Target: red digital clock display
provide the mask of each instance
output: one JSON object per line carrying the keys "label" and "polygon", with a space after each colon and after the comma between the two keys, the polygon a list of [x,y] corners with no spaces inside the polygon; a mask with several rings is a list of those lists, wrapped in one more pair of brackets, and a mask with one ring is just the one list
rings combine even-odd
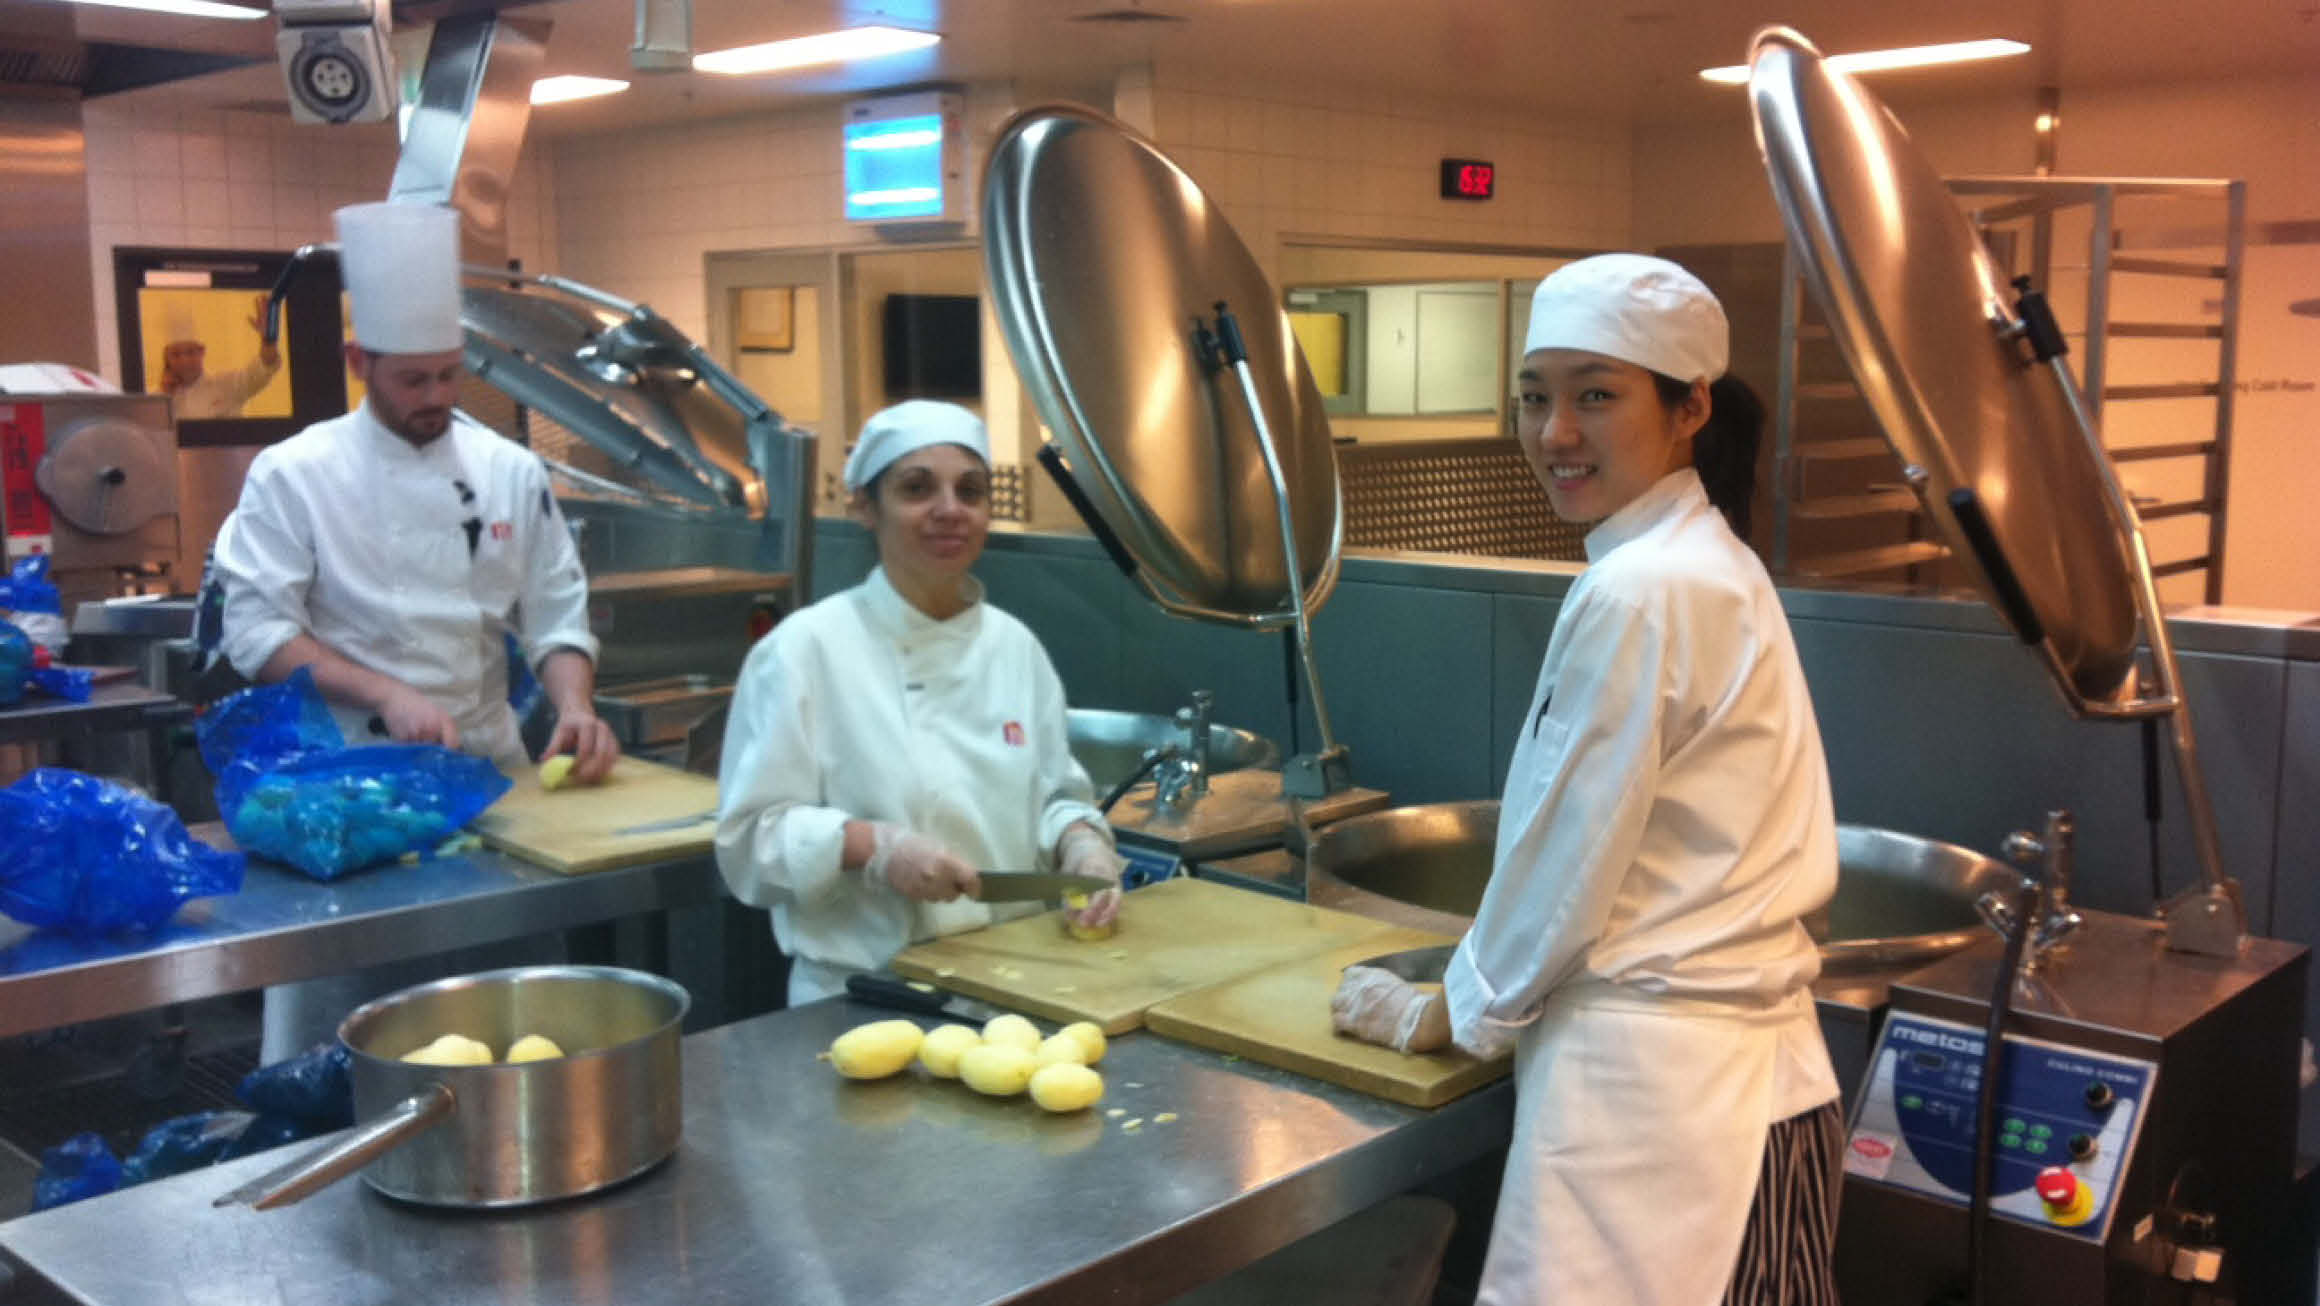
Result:
{"label": "red digital clock display", "polygon": [[1485,200],[1492,197],[1495,189],[1495,166],[1485,160],[1443,158],[1440,167],[1440,195],[1446,199]]}

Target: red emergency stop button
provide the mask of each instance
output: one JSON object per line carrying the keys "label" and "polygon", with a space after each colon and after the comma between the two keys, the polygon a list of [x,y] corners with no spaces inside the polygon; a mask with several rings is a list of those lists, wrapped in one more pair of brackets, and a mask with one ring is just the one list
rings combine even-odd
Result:
{"label": "red emergency stop button", "polygon": [[2038,1173],[2034,1185],[2051,1222],[2063,1226],[2076,1226],[2087,1222],[2094,1213],[2094,1191],[2067,1167],[2050,1167]]}

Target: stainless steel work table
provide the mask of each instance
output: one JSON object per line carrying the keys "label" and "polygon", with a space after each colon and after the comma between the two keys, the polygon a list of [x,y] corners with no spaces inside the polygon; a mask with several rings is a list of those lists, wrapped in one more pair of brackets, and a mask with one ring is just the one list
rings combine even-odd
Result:
{"label": "stainless steel work table", "polygon": [[[326,883],[274,864],[251,860],[240,893],[192,901],[159,931],[80,940],[47,930],[0,945],[0,1037],[281,983],[356,970],[381,963],[715,900],[724,890],[709,855],[577,875],[558,874],[496,852],[482,851],[373,868]],[[218,846],[231,847],[220,825],[197,826],[193,833]]]}
{"label": "stainless steel work table", "polygon": [[[281,1162],[289,1152],[254,1157],[0,1225],[0,1247],[74,1301],[102,1306],[218,1306],[223,1303],[473,1306],[537,1303],[966,1306],[976,1303],[1156,1303],[1505,1144],[1513,1094],[1506,1080],[1432,1111],[1407,1108],[1140,1032],[1116,1039],[1103,1065],[1108,1095],[1097,1111],[1048,1117],[1025,1099],[992,1100],[912,1071],[886,1082],[847,1083],[814,1057],[840,1030],[887,1014],[839,998],[738,1023],[685,1039],[685,1135],[673,1159],[630,1185],[526,1212],[437,1211],[397,1204],[350,1180],[277,1212],[212,1209],[211,1198]],[[59,1299],[20,1283],[19,1296],[35,1303]]]}

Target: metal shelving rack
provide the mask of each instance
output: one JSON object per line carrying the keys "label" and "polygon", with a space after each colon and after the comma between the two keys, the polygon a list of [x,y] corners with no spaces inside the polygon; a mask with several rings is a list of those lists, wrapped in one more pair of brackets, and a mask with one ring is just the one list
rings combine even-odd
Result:
{"label": "metal shelving rack", "polygon": [[[2155,563],[2157,577],[2202,572],[2205,603],[2221,602],[2246,203],[2244,181],[1978,176],[1950,179],[1950,187],[1991,240],[2002,261],[2043,289],[2054,282],[2056,217],[2083,208],[2087,227],[2085,317],[2073,340],[2073,355],[2096,422],[2110,403],[2192,398],[2212,401],[2212,422],[2193,439],[2110,447],[2114,463],[2200,459],[2199,491],[2179,499],[2137,498],[2144,523],[2202,514],[2207,518],[2204,551]],[[1799,441],[1799,406],[1861,401],[1851,382],[1803,380],[1802,352],[1826,338],[1826,330],[1808,319],[1793,259],[1784,260],[1780,389],[1776,418],[1775,571],[1830,578],[1902,572],[1910,582],[1922,582],[1947,554],[1918,521],[1914,496],[1900,486],[1897,464],[1880,436]],[[2119,219],[2120,201],[2141,198],[2215,202],[2224,212],[2213,243],[2223,249],[2222,262],[2125,254]],[[2215,321],[2112,320],[2113,280],[2126,275],[2215,282],[2220,292],[2220,315]],[[2215,340],[2218,352],[2213,379],[2146,382],[2117,376],[2110,341],[2128,339]],[[1816,554],[1796,547],[1800,522],[1897,517],[1900,539],[1863,548]],[[1893,468],[1890,483],[1859,484],[1863,459]],[[1824,468],[1852,465],[1851,482],[1831,491]],[[1861,407],[1863,428],[1875,420]]]}

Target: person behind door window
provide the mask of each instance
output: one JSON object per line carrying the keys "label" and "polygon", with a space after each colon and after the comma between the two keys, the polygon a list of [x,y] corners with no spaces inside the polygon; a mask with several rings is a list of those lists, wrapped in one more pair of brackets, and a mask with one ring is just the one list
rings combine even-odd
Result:
{"label": "person behind door window", "polygon": [[1341,1031],[1413,1052],[1456,1045],[1483,1057],[1513,1050],[1517,1119],[1479,1294],[1483,1303],[1585,1302],[1592,1306],[1835,1306],[1830,1257],[1842,1122],[1810,991],[1819,956],[1802,920],[1830,899],[1838,874],[1830,783],[1807,688],[1778,596],[1744,537],[1763,409],[1727,369],[1728,331],[1721,305],[1691,273],[1665,260],[1615,253],[1570,263],[1543,280],[1533,300],[1520,376],[1519,444],[1559,517],[1588,524],[1588,565],[1562,604],[1507,773],[1491,877],[1471,928],[1457,946],[1438,994],[1372,967],[1349,968],[1332,1003]]}
{"label": "person behind door window", "polygon": [[[308,667],[348,742],[430,743],[485,756],[510,773],[529,765],[509,698],[506,636],[512,634],[558,714],[546,754],[571,753],[577,783],[601,782],[619,755],[615,736],[593,711],[595,639],[587,628],[587,581],[539,457],[453,410],[462,361],[456,211],[435,205],[389,203],[352,206],[335,214],[354,322],[346,360],[369,387],[361,407],[260,451],[214,547],[213,568],[222,592],[221,651],[243,677],[270,684]],[[292,1054],[332,1028],[353,1002],[394,986],[375,976],[310,1005],[297,1032],[277,1036],[276,1003],[269,994],[267,1056]]]}
{"label": "person behind door window", "polygon": [[281,354],[276,343],[263,340],[262,325],[266,296],[260,295],[249,325],[259,337],[256,357],[244,366],[216,373],[206,369],[207,347],[200,339],[191,314],[182,308],[172,308],[167,314],[160,393],[170,396],[173,417],[180,421],[241,417],[246,403],[269,385],[281,367]]}
{"label": "person behind door window", "polygon": [[[1061,870],[1118,882],[1122,865],[1086,774],[1068,750],[1064,690],[1042,646],[1021,622],[988,604],[969,570],[982,551],[990,519],[989,443],[982,420],[958,405],[919,400],[874,414],[844,468],[852,515],[873,532],[879,564],[863,582],[784,619],[753,648],[737,681],[722,758],[716,856],[726,882],[741,901],[770,908],[777,943],[792,959],[788,1001],[803,1003],[843,991],[846,974],[881,967],[908,943],[1039,910],[1037,903],[992,906],[974,900],[979,871]],[[1117,889],[1097,894],[1071,917],[1086,927],[1107,924],[1119,909]]]}

